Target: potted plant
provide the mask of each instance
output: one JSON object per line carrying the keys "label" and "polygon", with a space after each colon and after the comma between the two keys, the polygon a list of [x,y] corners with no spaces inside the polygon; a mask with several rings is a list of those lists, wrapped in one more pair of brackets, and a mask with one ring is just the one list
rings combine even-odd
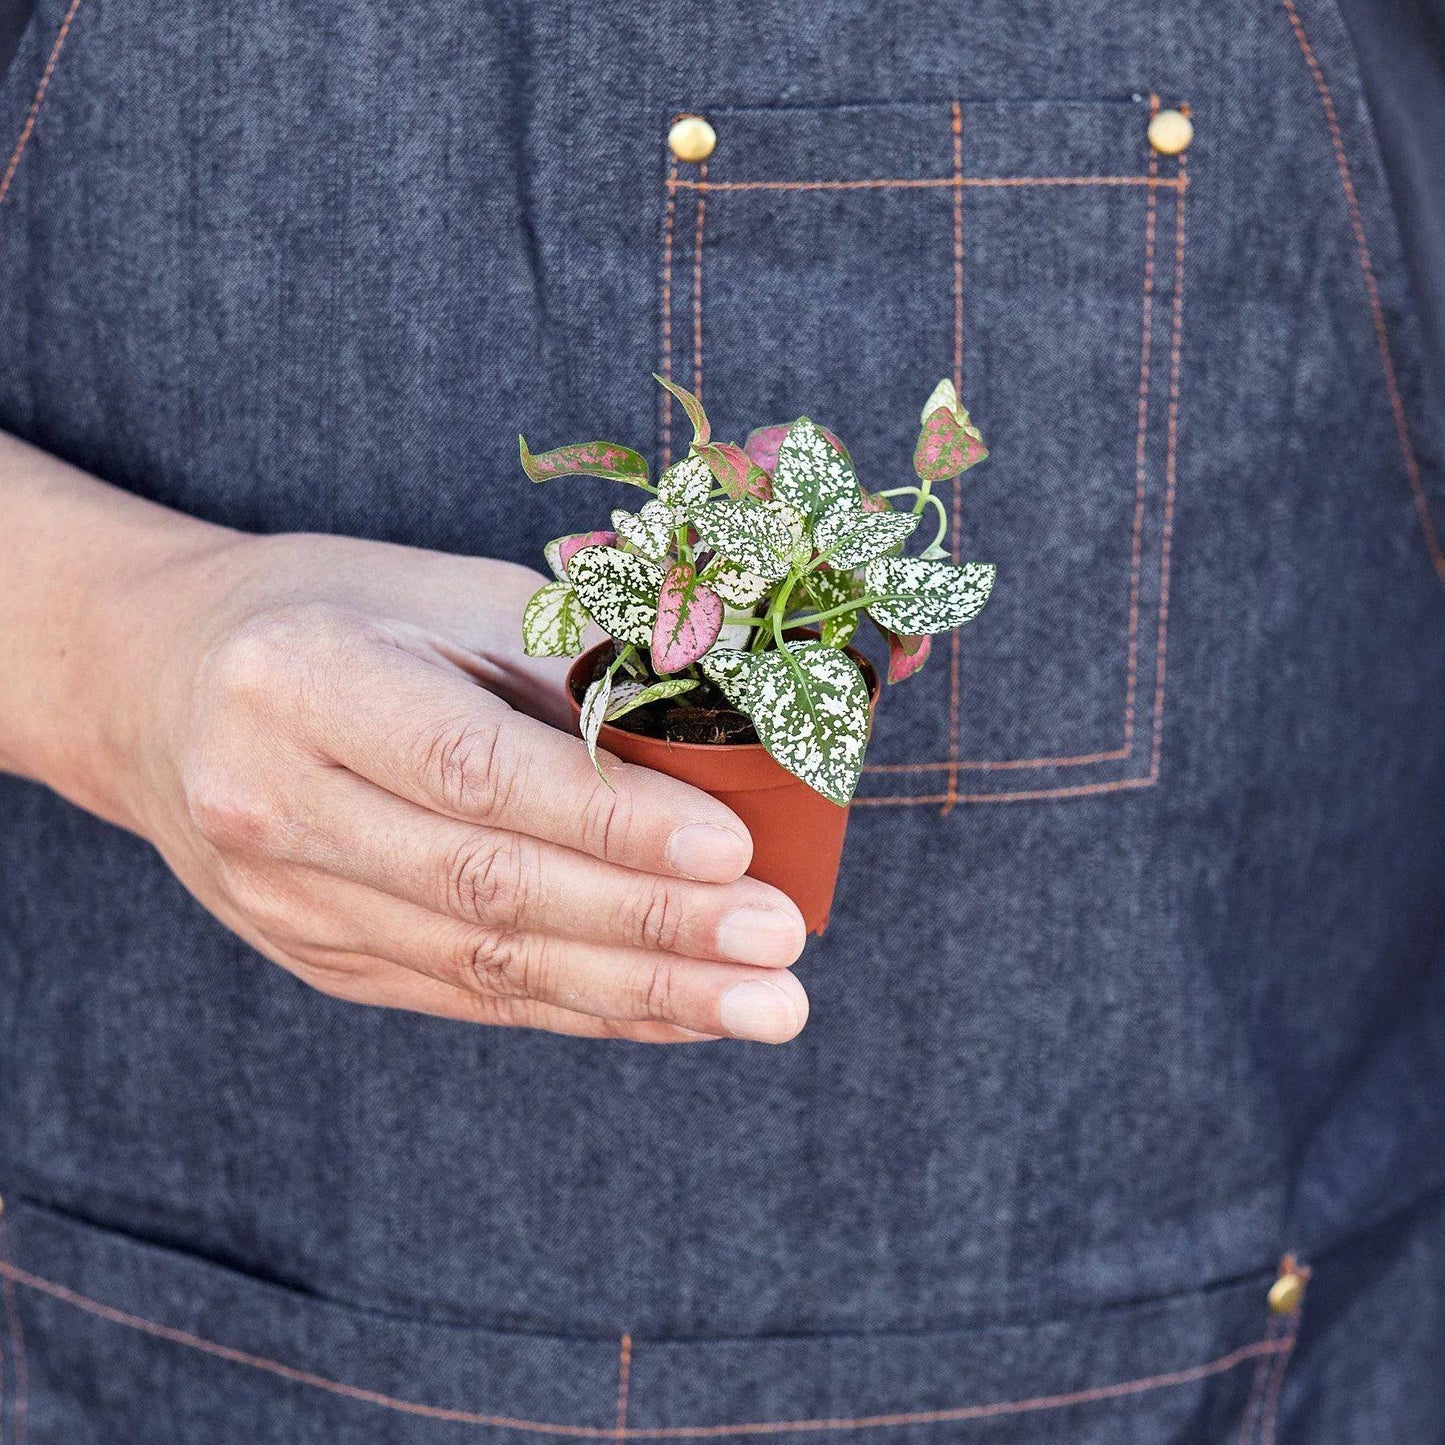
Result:
{"label": "potted plant", "polygon": [[[597,764],[598,747],[692,783],[729,804],[748,826],[754,839],[753,875],[779,886],[797,902],[811,932],[822,932],[831,903],[850,803],[861,771],[878,691],[877,672],[849,643],[865,616],[881,631],[889,649],[888,683],[916,674],[928,658],[931,638],[977,617],[989,597],[996,569],[988,563],[952,563],[943,547],[948,515],[932,487],[981,461],[988,452],[948,381],[940,382],[925,404],[914,462],[919,484],[865,492],[843,443],[808,418],[754,430],[743,447],[715,440],[699,398],[659,376],[684,407],[695,432],[686,456],[652,480],[644,457],[610,441],[585,443],[534,454],[519,437],[522,466],[537,483],[573,473],[607,477],[645,494],[639,508],[612,511],[610,528],[558,537],[545,548],[554,579],[532,597],[523,618],[525,648],[533,656],[578,656],[568,681],[582,737]],[[904,549],[927,520],[937,522],[931,542],[911,556]],[[589,618],[609,639],[584,652]]]}

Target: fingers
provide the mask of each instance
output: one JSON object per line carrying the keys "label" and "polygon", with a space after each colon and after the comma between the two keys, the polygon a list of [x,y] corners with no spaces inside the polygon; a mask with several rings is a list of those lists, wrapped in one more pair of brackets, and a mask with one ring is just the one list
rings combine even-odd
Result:
{"label": "fingers", "polygon": [[751,858],[751,838],[735,814],[707,794],[661,774],[607,759],[607,783],[599,778],[581,741],[517,712],[461,674],[396,648],[378,645],[367,654],[365,667],[341,666],[324,687],[324,703],[311,719],[312,739],[332,760],[412,803],[461,820],[528,834],[635,870],[726,883],[743,875]]}
{"label": "fingers", "polygon": [[377,957],[488,1001],[545,1005],[602,1019],[670,1024],[698,1033],[780,1043],[794,1037],[805,1024],[808,1008],[805,991],[790,971],[711,962],[644,950],[596,945],[540,934],[511,934],[464,924],[354,883],[319,878],[303,899],[276,896],[266,905],[252,899],[246,908],[268,938],[289,952],[319,967],[355,955]]}
{"label": "fingers", "polygon": [[635,871],[521,834],[466,824],[428,812],[342,770],[327,775],[324,806],[311,808],[306,827],[285,835],[288,860],[322,869],[463,922],[501,932],[557,934],[576,940],[771,967],[792,965],[802,952],[806,937],[803,919],[793,902],[779,890],[749,877],[727,884],[706,884]]}

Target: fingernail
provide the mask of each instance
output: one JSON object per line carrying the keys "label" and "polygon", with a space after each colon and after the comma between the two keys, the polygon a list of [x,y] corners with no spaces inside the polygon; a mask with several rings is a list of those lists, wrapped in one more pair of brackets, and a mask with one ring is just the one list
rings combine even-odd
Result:
{"label": "fingernail", "polygon": [[718,928],[717,943],[720,956],[731,961],[761,965],[786,965],[796,961],[806,938],[800,920],[782,909],[745,907],[733,911],[724,916]]}
{"label": "fingernail", "polygon": [[799,1015],[792,999],[777,985],[764,981],[752,981],[732,986],[721,999],[721,1020],[728,1033],[736,1038],[773,1043],[785,1042],[797,1033],[800,1025]]}
{"label": "fingernail", "polygon": [[750,861],[751,851],[746,839],[733,830],[710,824],[694,824],[682,827],[671,835],[666,848],[667,860],[680,874],[701,881],[729,882],[741,876]]}

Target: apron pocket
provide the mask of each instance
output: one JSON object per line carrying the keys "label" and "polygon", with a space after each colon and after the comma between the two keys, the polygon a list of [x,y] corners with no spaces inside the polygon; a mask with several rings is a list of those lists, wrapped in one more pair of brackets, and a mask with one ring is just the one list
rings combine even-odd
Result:
{"label": "apron pocket", "polygon": [[[941,644],[920,675],[886,694],[859,799],[865,803],[926,804],[1054,797],[1146,786],[1157,780],[1163,713],[1185,236],[1183,159],[1155,157],[1146,140],[1151,101],[978,101],[797,108],[707,108],[719,141],[705,164],[670,161],[663,184],[661,347],[663,371],[704,395],[721,436],[805,412],[840,431],[872,490],[907,483],[921,404],[938,377],[952,376],[991,448],[990,460],[945,488],[955,558],[997,562],[999,579],[985,615]],[[688,440],[685,420],[665,395],[659,402],[659,454],[675,456]]]}
{"label": "apron pocket", "polygon": [[1268,1443],[1298,1316],[1271,1316],[1264,1301],[1272,1275],[1056,1321],[933,1331],[719,1339],[642,1340],[522,1334],[397,1316],[318,1298],[12,1198],[3,1215],[4,1391],[0,1420],[37,1442],[241,1445],[350,1441],[426,1442],[536,1439],[722,1439],[784,1433],[839,1440],[1019,1442],[1058,1438],[1085,1445],[1236,1439],[1250,1445]]}

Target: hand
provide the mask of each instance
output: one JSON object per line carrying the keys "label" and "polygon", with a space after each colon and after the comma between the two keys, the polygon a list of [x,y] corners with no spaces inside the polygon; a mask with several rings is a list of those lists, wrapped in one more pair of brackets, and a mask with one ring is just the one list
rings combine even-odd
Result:
{"label": "hand", "polygon": [[219,919],[264,955],[324,992],[349,1000],[483,1023],[541,1028],[568,1034],[673,1043],[724,1035],[782,1043],[802,1029],[807,996],[789,970],[805,943],[801,915],[781,891],[744,876],[752,844],[739,818],[705,793],[651,771],[607,760],[608,788],[574,735],[561,685],[566,665],[521,655],[519,615],[541,577],[515,565],[327,536],[246,537],[224,532],[136,576],[106,605],[108,666],[102,671],[109,758],[117,776],[102,811],[151,840],[186,886]]}

